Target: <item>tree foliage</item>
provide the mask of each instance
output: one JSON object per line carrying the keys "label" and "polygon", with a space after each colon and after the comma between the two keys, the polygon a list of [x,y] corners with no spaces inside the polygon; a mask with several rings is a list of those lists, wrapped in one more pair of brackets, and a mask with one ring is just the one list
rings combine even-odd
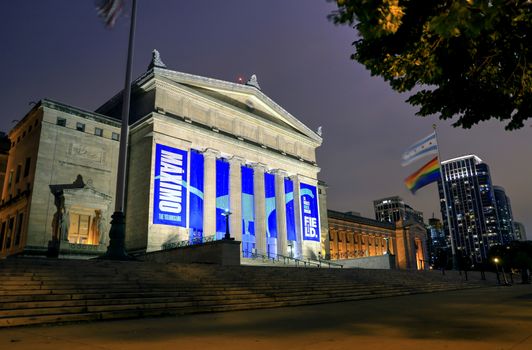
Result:
{"label": "tree foliage", "polygon": [[368,68],[372,75],[382,76],[394,90],[401,92],[410,91],[418,87],[406,101],[420,108],[416,115],[425,116],[437,114],[441,120],[457,117],[453,125],[468,128],[479,122],[494,118],[506,122],[506,129],[515,129],[523,127],[524,121],[532,116],[532,0],[336,0],[339,9],[329,16],[335,23],[349,25],[358,30],[358,39],[354,42],[355,52],[351,57]]}

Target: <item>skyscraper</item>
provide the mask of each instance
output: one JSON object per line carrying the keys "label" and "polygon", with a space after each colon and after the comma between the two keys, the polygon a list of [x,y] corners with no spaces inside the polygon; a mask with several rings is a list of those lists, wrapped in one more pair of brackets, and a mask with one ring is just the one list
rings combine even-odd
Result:
{"label": "skyscraper", "polygon": [[513,217],[510,200],[506,193],[504,188],[500,186],[493,186],[497,210],[497,214],[499,223],[499,227],[503,244],[507,244],[511,241],[516,239],[514,233]]}
{"label": "skyscraper", "polygon": [[409,205],[405,203],[401,197],[397,196],[390,197],[379,199],[374,201],[374,206],[376,221],[395,223],[400,220],[406,221],[410,219],[422,224],[423,224],[423,213],[414,209]]}
{"label": "skyscraper", "polygon": [[526,231],[524,226],[522,223],[515,221],[513,222],[515,239],[521,241],[525,241],[527,240]]}
{"label": "skyscraper", "polygon": [[[470,258],[473,264],[487,261],[488,251],[491,246],[502,243],[502,239],[498,222],[496,203],[492,182],[488,165],[475,155],[468,155],[441,162],[444,184],[439,181],[439,189],[441,208],[445,232],[451,237],[455,250],[456,255]],[[449,203],[447,212],[443,188],[445,188]],[[446,213],[449,213],[449,221]]]}

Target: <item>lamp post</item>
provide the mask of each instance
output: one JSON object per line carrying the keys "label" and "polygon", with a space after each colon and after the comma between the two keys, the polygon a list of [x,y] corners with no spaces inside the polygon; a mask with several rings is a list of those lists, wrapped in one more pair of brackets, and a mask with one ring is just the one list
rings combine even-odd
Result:
{"label": "lamp post", "polygon": [[226,217],[226,230],[225,235],[223,239],[226,240],[231,240],[232,238],[230,236],[229,222],[229,218],[232,213],[228,210],[221,214]]}
{"label": "lamp post", "polygon": [[497,283],[500,285],[501,284],[500,279],[498,267],[498,262],[499,264],[500,260],[498,257],[494,257],[496,258],[493,258],[493,262],[495,263],[496,271]]}

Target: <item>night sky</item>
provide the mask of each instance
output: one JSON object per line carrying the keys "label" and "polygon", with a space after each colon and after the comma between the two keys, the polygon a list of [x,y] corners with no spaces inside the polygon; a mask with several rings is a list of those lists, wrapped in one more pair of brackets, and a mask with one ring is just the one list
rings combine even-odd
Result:
{"label": "night sky", "polygon": [[[507,132],[499,122],[486,122],[470,130],[454,129],[449,121],[438,121],[436,117],[422,118],[414,116],[415,110],[405,102],[408,95],[395,93],[381,78],[373,77],[360,65],[349,59],[355,34],[353,29],[333,25],[327,18],[335,5],[324,0],[255,0],[195,1],[139,0],[133,76],[138,76],[146,70],[154,47],[160,51],[162,59],[170,69],[230,81],[256,73],[263,92],[312,129],[323,126],[324,143],[318,151],[318,163],[322,170],[319,177],[329,184],[328,208],[342,211],[356,211],[373,218],[372,200],[397,194],[415,208],[424,212],[426,218],[440,215],[436,184],[431,184],[412,196],[403,184],[403,179],[425,162],[420,161],[406,168],[400,167],[400,157],[405,148],[431,132],[433,123],[437,123],[441,155],[445,159],[474,153],[490,165],[493,183],[504,187],[512,203],[515,220],[523,222],[532,237],[532,213],[530,209],[532,198],[532,146],[530,121],[522,130]],[[2,116],[0,130],[9,131],[30,109],[29,102],[48,98],[89,110],[94,110],[123,87],[129,18],[121,17],[113,29],[106,29],[97,15],[92,0],[3,1],[0,10],[0,51]]]}

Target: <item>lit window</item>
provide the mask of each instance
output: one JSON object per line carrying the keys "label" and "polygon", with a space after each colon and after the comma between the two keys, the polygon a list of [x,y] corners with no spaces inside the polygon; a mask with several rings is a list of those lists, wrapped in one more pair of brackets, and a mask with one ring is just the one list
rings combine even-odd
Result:
{"label": "lit window", "polygon": [[89,244],[88,239],[89,241],[89,230],[91,218],[89,215],[83,215],[72,213],[70,213],[69,216],[70,223],[68,231],[68,240],[70,243],[81,244]]}

